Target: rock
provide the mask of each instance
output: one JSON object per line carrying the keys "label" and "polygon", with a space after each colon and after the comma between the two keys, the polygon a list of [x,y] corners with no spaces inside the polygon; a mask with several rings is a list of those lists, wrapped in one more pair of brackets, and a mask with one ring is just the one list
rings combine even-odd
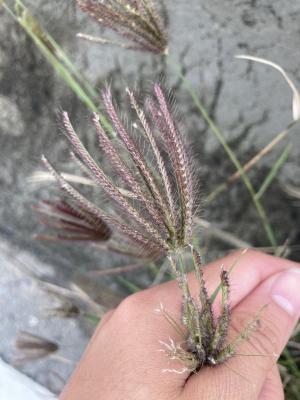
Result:
{"label": "rock", "polygon": [[0,96],[0,134],[15,136],[19,136],[23,134],[24,130],[24,123],[20,111],[15,103],[9,98],[4,96]]}

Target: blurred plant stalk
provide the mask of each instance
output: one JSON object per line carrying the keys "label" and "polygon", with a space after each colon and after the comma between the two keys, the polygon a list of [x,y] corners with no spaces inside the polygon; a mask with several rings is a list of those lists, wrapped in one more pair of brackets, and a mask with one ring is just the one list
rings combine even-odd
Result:
{"label": "blurred plant stalk", "polygon": [[66,84],[87,107],[91,112],[96,112],[100,120],[106,128],[110,130],[111,127],[104,115],[99,112],[99,106],[96,99],[99,97],[96,90],[93,87],[81,73],[77,69],[73,63],[61,47],[30,12],[20,0],[15,0],[13,6],[8,6],[6,1],[2,0],[0,4],[7,12],[24,30],[28,34],[42,54],[60,77],[64,80]]}
{"label": "blurred plant stalk", "polygon": [[[274,137],[275,138],[264,147],[252,158],[246,163],[242,166],[244,173],[248,172],[260,162],[265,156],[271,152],[276,145],[277,145],[287,137],[291,130],[299,121],[292,121],[287,127]],[[208,195],[206,201],[209,203],[216,199],[220,194],[228,189],[232,185],[238,181],[242,176],[241,171],[237,171],[229,176],[227,180],[219,185],[216,189]],[[287,159],[285,157],[284,161]]]}

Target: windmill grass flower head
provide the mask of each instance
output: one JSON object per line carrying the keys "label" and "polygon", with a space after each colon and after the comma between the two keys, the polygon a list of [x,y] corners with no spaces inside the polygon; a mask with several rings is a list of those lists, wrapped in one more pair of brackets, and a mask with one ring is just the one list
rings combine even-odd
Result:
{"label": "windmill grass flower head", "polygon": [[[128,128],[119,116],[109,89],[102,91],[103,103],[111,123],[112,130],[105,130],[96,114],[91,118],[98,138],[99,147],[109,164],[114,174],[114,180],[106,171],[107,167],[99,165],[90,154],[76,133],[66,112],[62,116],[65,134],[72,146],[72,157],[82,169],[107,196],[109,203],[98,205],[92,202],[67,181],[61,173],[57,172],[43,155],[43,162],[67,196],[67,200],[63,202],[44,202],[37,210],[46,217],[46,224],[72,233],[70,239],[80,240],[105,241],[109,249],[123,253],[153,259],[168,257],[171,266],[182,294],[181,325],[161,307],[161,313],[182,336],[182,343],[163,343],[165,351],[171,359],[179,359],[184,366],[181,372],[196,372],[204,365],[214,366],[223,363],[236,354],[236,349],[242,341],[247,340],[258,325],[258,317],[251,321],[231,343],[226,342],[230,323],[231,311],[229,299],[229,280],[227,271],[222,270],[220,275],[221,307],[219,316],[215,318],[213,310],[213,297],[208,296],[200,255],[192,245],[193,221],[195,206],[191,163],[183,138],[171,107],[159,85],[154,83],[153,94],[145,99],[145,107],[141,107],[134,93],[127,88],[128,97],[137,121]],[[190,252],[199,288],[199,294],[196,300],[191,295],[188,283],[186,263],[182,254],[187,248]]]}
{"label": "windmill grass flower head", "polygon": [[299,121],[300,117],[300,94],[295,84],[291,79],[285,70],[279,65],[267,59],[249,55],[238,55],[234,58],[247,60],[267,65],[271,67],[280,72],[280,73],[288,85],[292,92],[292,113],[294,122],[295,122]]}
{"label": "windmill grass flower head", "polygon": [[174,250],[183,248],[191,241],[194,207],[192,175],[190,161],[181,135],[163,91],[159,85],[155,83],[153,96],[146,98],[147,113],[143,110],[133,92],[127,88],[129,100],[137,118],[136,129],[128,129],[122,121],[117,112],[109,89],[103,90],[102,95],[107,114],[117,137],[112,138],[112,132],[107,132],[99,121],[98,117],[95,113],[92,119],[98,138],[100,147],[116,176],[117,183],[113,182],[103,169],[91,156],[76,133],[65,111],[62,116],[65,133],[72,146],[72,157],[103,191],[110,201],[109,207],[95,205],[59,174],[43,155],[43,162],[68,197],[67,202],[61,203],[50,202],[38,207],[39,212],[53,216],[55,222],[49,222],[56,227],[71,230],[76,233],[74,239],[109,240],[109,248],[138,255],[142,253],[145,257],[159,258]]}
{"label": "windmill grass flower head", "polygon": [[125,48],[150,52],[157,54],[166,54],[168,42],[167,35],[164,27],[165,23],[164,18],[161,16],[152,0],[76,0],[79,8],[93,18],[102,26],[110,29],[127,41],[123,42],[117,42],[113,40],[100,37],[94,37],[80,32],[78,36],[84,39],[98,43],[105,44],[114,44],[119,46]]}

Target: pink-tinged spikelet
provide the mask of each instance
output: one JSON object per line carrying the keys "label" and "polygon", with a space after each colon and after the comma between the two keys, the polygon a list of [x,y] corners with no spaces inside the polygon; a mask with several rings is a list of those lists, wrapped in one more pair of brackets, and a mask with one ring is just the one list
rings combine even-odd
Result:
{"label": "pink-tinged spikelet", "polygon": [[166,54],[168,42],[165,26],[165,19],[161,16],[152,0],[76,0],[80,9],[98,22],[102,26],[112,30],[126,41],[118,42],[110,39],[99,37],[94,37],[90,35],[81,33],[77,35],[82,38],[96,43],[105,44],[113,44],[125,48],[155,53],[156,54]]}

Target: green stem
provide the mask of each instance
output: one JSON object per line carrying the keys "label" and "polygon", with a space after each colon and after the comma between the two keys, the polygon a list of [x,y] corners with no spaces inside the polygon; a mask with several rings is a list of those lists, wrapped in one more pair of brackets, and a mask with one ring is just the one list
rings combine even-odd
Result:
{"label": "green stem", "polygon": [[[267,154],[284,139],[286,138],[290,131],[300,120],[294,120],[288,124],[286,128],[279,133],[263,148],[250,160],[245,164],[243,165],[243,169],[246,174],[259,160],[260,160]],[[219,185],[207,196],[206,201],[209,203],[215,199],[219,194],[228,189],[228,187],[239,179],[240,175],[238,171],[233,174],[224,182]]]}
{"label": "green stem", "polygon": [[137,286],[137,285],[123,277],[120,276],[116,279],[131,292],[129,293],[136,293],[142,290],[143,289]]}
{"label": "green stem", "polygon": [[92,314],[88,313],[84,313],[83,316],[85,319],[94,325],[96,325],[100,322],[101,318],[99,316]]}
{"label": "green stem", "polygon": [[263,183],[260,188],[257,192],[256,194],[256,198],[259,199],[261,198],[277,175],[280,169],[283,165],[287,159],[292,148],[291,144],[288,144],[284,149],[282,153],[278,159],[273,166],[269,173],[266,177]]}
{"label": "green stem", "polygon": [[99,108],[91,96],[96,95],[96,92],[89,83],[86,82],[76,69],[74,65],[56,42],[50,35],[29,12],[20,0],[15,2],[15,12],[4,3],[2,5],[4,8],[13,19],[20,24],[20,25],[30,37],[46,59],[63,79],[70,88],[87,107],[93,112],[97,113],[99,119],[105,128],[110,132],[112,132],[112,128],[106,117],[99,112]]}

